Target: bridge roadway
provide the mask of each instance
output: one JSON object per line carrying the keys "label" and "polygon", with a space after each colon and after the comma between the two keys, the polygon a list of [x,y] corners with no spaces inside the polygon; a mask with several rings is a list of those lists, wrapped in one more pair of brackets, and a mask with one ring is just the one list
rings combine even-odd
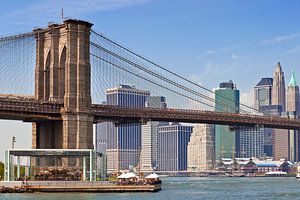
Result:
{"label": "bridge roadway", "polygon": [[[112,121],[120,123],[125,122],[144,122],[149,120],[156,121],[182,122],[191,123],[200,123],[219,124],[235,126],[250,126],[263,125],[269,128],[294,129],[300,129],[300,120],[296,119],[289,119],[280,117],[272,116],[249,115],[243,114],[223,113],[211,111],[194,110],[172,109],[139,108],[135,108],[92,104],[92,115],[94,115],[94,123],[104,121]],[[29,122],[48,120],[61,120],[61,109],[63,108],[63,104],[52,102],[44,102],[35,100],[34,97],[27,97],[5,96],[0,96],[0,119],[21,120]]]}

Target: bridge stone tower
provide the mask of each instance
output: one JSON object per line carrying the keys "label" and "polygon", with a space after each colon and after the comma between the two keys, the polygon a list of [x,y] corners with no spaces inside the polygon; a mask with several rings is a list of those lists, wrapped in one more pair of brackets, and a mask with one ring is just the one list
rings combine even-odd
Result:
{"label": "bridge stone tower", "polygon": [[32,147],[43,149],[51,148],[58,149],[84,149],[93,148],[93,117],[91,114],[90,67],[90,31],[93,24],[79,20],[68,19],[61,24],[52,24],[44,29],[35,29],[34,31],[36,38],[36,57],[35,80],[35,98],[42,101],[49,101],[65,104],[61,110],[62,121],[37,121],[33,123],[32,136]]}

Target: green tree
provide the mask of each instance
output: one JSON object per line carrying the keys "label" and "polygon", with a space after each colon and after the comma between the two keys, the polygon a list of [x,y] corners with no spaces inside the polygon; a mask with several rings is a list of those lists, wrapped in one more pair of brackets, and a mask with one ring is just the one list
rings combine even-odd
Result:
{"label": "green tree", "polygon": [[4,162],[3,164],[0,160],[0,180],[2,181],[4,178]]}

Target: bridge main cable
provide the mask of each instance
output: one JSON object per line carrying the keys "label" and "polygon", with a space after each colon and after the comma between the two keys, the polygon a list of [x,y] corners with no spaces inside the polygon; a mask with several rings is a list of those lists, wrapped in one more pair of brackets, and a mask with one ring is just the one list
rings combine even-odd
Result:
{"label": "bridge main cable", "polygon": [[[189,83],[202,89],[206,91],[229,101],[233,102],[233,100],[225,96],[218,94],[217,94],[213,91],[199,84],[192,81],[162,66],[152,61],[137,53],[136,53],[129,49],[110,39],[102,34],[100,34],[97,32],[93,30],[91,30],[91,32],[104,39],[110,42],[120,48],[134,55],[143,60],[173,75]],[[252,107],[242,103],[238,103],[242,106],[256,112],[260,112],[258,110]],[[249,111],[245,111],[248,113],[249,113]]]}
{"label": "bridge main cable", "polygon": [[210,107],[212,108],[216,108],[215,107],[211,105],[196,99],[192,98],[188,96],[178,92],[167,87],[160,85],[157,83],[151,80],[137,74],[133,72],[119,66],[111,62],[96,55],[92,53],[89,54],[96,58],[111,65],[120,69],[136,76],[153,84],[163,88],[176,94],[184,97],[197,102]]}
{"label": "bridge main cable", "polygon": [[[125,58],[120,55],[113,52],[91,41],[91,45],[100,50],[127,63],[128,64],[151,75],[170,84],[179,88],[185,91],[193,94],[213,103],[214,103],[214,99],[204,94],[202,94],[189,88],[185,86],[175,82],[161,75],[133,62]],[[123,68],[104,59],[102,59],[94,54],[90,54],[97,58],[102,60],[109,64],[119,68],[120,69],[124,70]],[[215,109],[215,107],[207,103],[205,103],[201,101],[197,101],[196,99],[192,98],[187,98],[189,99],[197,102],[210,107]],[[163,87],[158,84],[154,84],[156,85],[170,91],[168,88]],[[225,102],[219,102],[226,107],[230,105],[226,105]],[[249,113],[248,111],[241,109],[239,110],[245,113]],[[130,71],[126,70],[124,71],[126,71],[136,76],[137,76],[137,75]],[[139,76],[138,77],[148,81],[149,83],[149,80],[142,77],[143,76]],[[179,94],[173,90],[171,91]],[[183,97],[187,97],[186,95]]]}
{"label": "bridge main cable", "polygon": [[10,36],[2,37],[0,37],[0,42],[7,41],[15,40],[20,39],[26,38],[28,37],[32,37],[34,36],[34,32],[27,32],[29,33],[24,33]]}

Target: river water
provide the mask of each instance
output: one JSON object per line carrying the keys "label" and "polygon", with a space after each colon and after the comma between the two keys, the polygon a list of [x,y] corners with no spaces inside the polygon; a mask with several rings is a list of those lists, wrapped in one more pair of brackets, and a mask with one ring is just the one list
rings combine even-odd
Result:
{"label": "river water", "polygon": [[155,193],[74,193],[44,193],[22,194],[0,194],[0,200],[5,199],[14,200],[23,199],[60,200],[60,199],[67,200],[69,199],[78,200],[84,199],[87,200],[150,200],[154,199],[161,200],[190,200],[203,199],[207,200],[212,199],[220,199],[225,200],[229,199],[238,200],[244,200],[249,199],[254,200],[261,199],[265,200],[286,199],[293,200],[298,199],[300,200],[300,182],[296,178],[280,177],[255,178],[215,177],[205,178],[207,177],[165,177],[163,180],[162,190]]}

